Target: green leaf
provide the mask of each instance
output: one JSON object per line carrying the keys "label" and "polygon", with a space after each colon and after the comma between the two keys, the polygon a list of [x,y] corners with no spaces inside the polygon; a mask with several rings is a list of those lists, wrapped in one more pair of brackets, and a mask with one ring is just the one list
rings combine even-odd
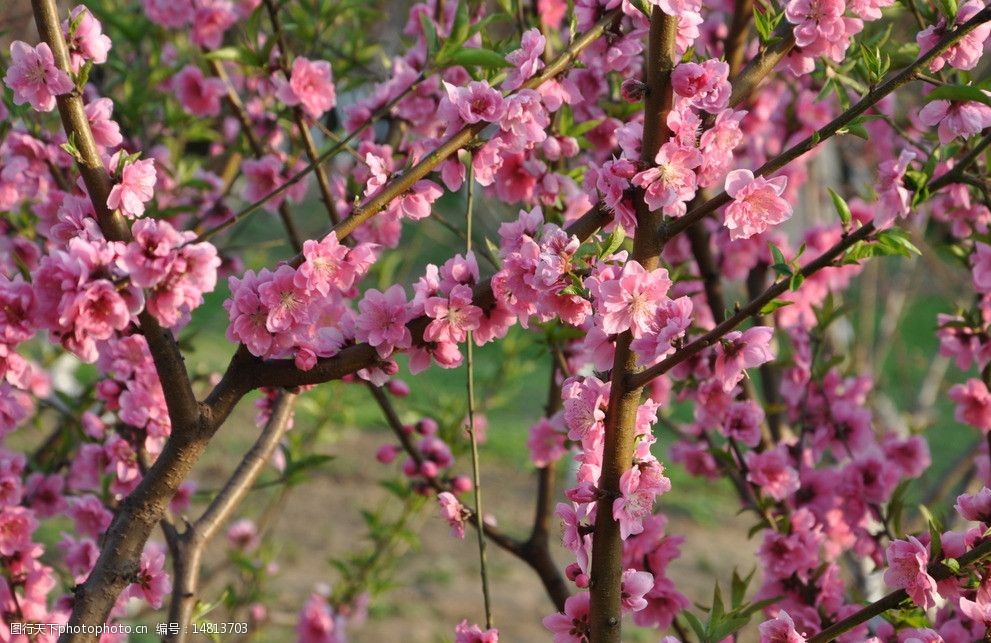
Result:
{"label": "green leaf", "polygon": [[957,14],[958,8],[956,0],[936,0],[940,11],[947,20],[948,24],[953,24]]}
{"label": "green leaf", "polygon": [[731,585],[731,604],[734,609],[742,605],[747,590],[756,570],[755,566],[746,577],[740,577],[736,569],[733,570]]}
{"label": "green leaf", "polygon": [[501,54],[492,50],[483,48],[463,48],[453,53],[448,59],[451,63],[464,66],[476,66],[494,69],[502,68],[510,65]]}
{"label": "green leaf", "polygon": [[789,288],[793,291],[798,290],[801,286],[805,279],[804,275],[800,272],[796,271],[791,277],[789,281]]}
{"label": "green leaf", "polygon": [[427,13],[424,12],[419,14],[420,21],[426,40],[428,58],[433,58],[438,49],[438,39],[435,25]]}
{"label": "green leaf", "polygon": [[991,96],[989,96],[977,87],[964,85],[943,85],[935,89],[926,96],[925,101],[930,102],[936,100],[963,101],[976,101],[991,106]]}
{"label": "green leaf", "polygon": [[625,231],[623,227],[617,224],[608,238],[602,250],[599,254],[600,259],[604,259],[617,251],[622,245],[625,239]]}
{"label": "green leaf", "polygon": [[931,513],[925,505],[919,504],[920,511],[927,522],[930,534],[930,560],[938,560],[941,556],[942,552],[941,547],[941,540],[942,526],[938,520]]}
{"label": "green leaf", "polygon": [[848,205],[845,200],[841,197],[831,188],[827,188],[834,206],[844,226],[849,225],[852,219],[851,212]]}
{"label": "green leaf", "polygon": [[683,611],[682,613],[701,642],[707,639],[706,633],[706,629],[699,619],[692,613],[688,611]]}
{"label": "green leaf", "polygon": [[470,24],[470,20],[467,2],[464,0],[459,0],[455,17],[448,42],[454,43],[455,45],[460,47],[469,36]]}
{"label": "green leaf", "polygon": [[792,305],[794,302],[778,299],[774,299],[763,306],[759,311],[761,315],[769,315],[778,309],[782,308],[789,305]]}

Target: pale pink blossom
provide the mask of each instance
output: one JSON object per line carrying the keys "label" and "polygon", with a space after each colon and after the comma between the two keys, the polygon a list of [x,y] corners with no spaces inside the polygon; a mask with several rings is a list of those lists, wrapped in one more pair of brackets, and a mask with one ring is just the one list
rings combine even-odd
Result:
{"label": "pale pink blossom", "polygon": [[74,89],[74,85],[66,72],[57,68],[52,52],[47,43],[42,42],[33,48],[23,41],[15,40],[10,46],[11,61],[4,78],[4,83],[14,91],[14,103],[18,105],[29,103],[36,110],[46,112],[51,111],[56,105],[55,97],[70,92]]}
{"label": "pale pink blossom", "polygon": [[895,540],[887,547],[886,554],[888,567],[884,575],[884,581],[890,587],[897,589],[905,589],[909,596],[919,607],[926,609],[935,606],[936,582],[927,570],[929,554],[925,546],[913,536],[909,536],[907,540]]}
{"label": "pale pink blossom", "polygon": [[472,304],[472,291],[469,285],[459,285],[452,288],[448,297],[430,297],[424,304],[424,314],[432,320],[423,333],[424,339],[433,342],[450,342],[459,343],[466,340],[468,332],[479,328],[482,312],[479,307]]}
{"label": "pale pink blossom", "polygon": [[[130,218],[136,218],[142,216],[145,210],[145,204],[153,198],[157,178],[155,164],[153,158],[126,163],[121,171],[120,182],[114,185],[107,198],[107,207],[113,210],[119,209],[121,213]],[[115,167],[120,152],[111,158],[111,168]]]}
{"label": "pale pink blossom", "polygon": [[909,214],[910,202],[912,193],[903,184],[903,179],[910,163],[916,156],[914,152],[906,150],[900,153],[898,159],[885,161],[879,165],[878,186],[879,198],[877,212],[874,219],[875,226],[882,229],[890,226],[896,218],[903,218]]}
{"label": "pale pink blossom", "polygon": [[[932,59],[929,64],[930,71],[937,72],[947,65],[963,70],[973,69],[983,55],[985,42],[991,34],[991,24],[984,22],[972,30]],[[947,20],[941,15],[936,25],[930,26],[919,32],[916,37],[922,55],[934,48],[948,30]],[[954,24],[959,25],[971,19],[985,7],[981,0],[969,0],[959,8]]]}
{"label": "pale pink blossom", "polygon": [[732,88],[728,80],[729,66],[726,62],[714,59],[709,59],[700,64],[692,62],[681,63],[673,70],[671,80],[674,91],[680,96],[687,98],[694,107],[715,114],[727,107]]}
{"label": "pale pink blossom", "polygon": [[462,88],[447,82],[443,83],[446,95],[438,107],[439,113],[448,121],[448,132],[456,131],[466,124],[472,124],[480,122],[496,122],[501,118],[505,110],[502,94],[482,81],[472,81]]}
{"label": "pale pink blossom", "polygon": [[806,639],[796,631],[794,622],[787,612],[783,610],[778,612],[777,616],[773,619],[761,623],[759,627],[760,639],[760,643],[805,643]]}
{"label": "pale pink blossom", "polygon": [[589,619],[590,595],[587,591],[583,591],[569,597],[566,601],[563,613],[556,613],[544,618],[543,623],[544,627],[553,633],[553,643],[589,643],[591,634]]}
{"label": "pale pink blossom", "polygon": [[749,471],[746,478],[759,487],[765,493],[776,500],[784,500],[800,489],[800,480],[797,472],[791,464],[787,454],[783,447],[779,447],[759,453],[751,451],[746,454],[745,461]]}
{"label": "pale pink blossom", "polygon": [[919,118],[922,123],[931,127],[938,126],[938,135],[940,143],[944,145],[957,137],[966,138],[976,135],[991,125],[991,106],[977,101],[961,101],[933,100],[923,107],[919,114]]}
{"label": "pale pink blossom", "polygon": [[787,177],[781,176],[769,180],[763,177],[757,177],[748,169],[730,171],[726,178],[725,190],[734,201],[725,208],[725,225],[730,231],[730,239],[745,239],[764,232],[771,226],[779,224],[791,217],[792,213],[791,205],[782,197],[787,183]]}
{"label": "pale pink blossom", "polygon": [[[66,39],[69,49],[72,67],[74,71],[78,72],[86,61],[96,64],[105,63],[112,44],[110,38],[102,33],[102,27],[100,23],[84,5],[77,5],[70,13],[70,18],[62,21],[62,32]],[[69,33],[71,23],[75,23],[73,34]]]}
{"label": "pale pink blossom", "polygon": [[611,335],[630,330],[633,336],[638,337],[650,332],[659,307],[667,301],[666,295],[671,285],[667,270],[660,268],[648,272],[638,261],[632,260],[624,265],[621,273],[614,279],[607,281],[600,286],[598,306],[602,319],[603,330]]}
{"label": "pale pink blossom", "polygon": [[325,113],[336,105],[336,91],[332,76],[332,70],[329,62],[323,60],[313,61],[303,57],[295,57],[288,82],[277,80],[277,96],[284,104],[292,106],[300,105],[310,119],[318,119]]}
{"label": "pale pink blossom", "polygon": [[437,499],[441,512],[442,517],[447,520],[451,528],[452,536],[462,540],[465,535],[465,509],[458,499],[451,493],[445,491],[438,494]]}
{"label": "pale pink blossom", "polygon": [[704,161],[698,149],[682,147],[673,142],[668,142],[661,147],[654,159],[656,166],[635,175],[632,180],[632,184],[645,189],[644,200],[652,210],[661,210],[665,215],[677,217],[686,213],[686,202],[694,197],[696,190],[696,175],[694,171]]}
{"label": "pale pink blossom", "polygon": [[498,630],[494,628],[488,629],[483,631],[480,626],[470,623],[465,619],[455,627],[455,643],[499,643],[499,637]]}
{"label": "pale pink blossom", "polygon": [[978,429],[985,433],[991,432],[991,393],[983,381],[976,378],[970,378],[963,384],[956,384],[949,389],[948,396],[956,404],[955,419]]}
{"label": "pale pink blossom", "polygon": [[502,86],[504,90],[511,91],[517,89],[527,80],[534,76],[544,65],[541,57],[545,49],[546,39],[537,28],[532,28],[523,33],[520,49],[515,50],[506,56],[506,60],[510,65],[506,78],[503,82]]}

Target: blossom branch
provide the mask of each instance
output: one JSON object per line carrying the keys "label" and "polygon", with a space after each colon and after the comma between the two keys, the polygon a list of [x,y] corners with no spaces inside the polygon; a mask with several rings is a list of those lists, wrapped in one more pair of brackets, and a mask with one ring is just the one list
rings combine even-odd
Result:
{"label": "blossom branch", "polygon": [[[243,104],[223,68],[222,62],[218,60],[211,60],[211,66],[216,76],[223,81],[225,89],[225,99],[239,121],[242,130],[255,158],[260,159],[266,154],[266,150],[253,131],[251,121]],[[282,201],[278,206],[277,210],[285,228],[287,236],[295,252],[302,252],[302,238],[295,224],[294,220],[286,202]]]}
{"label": "blossom branch", "polygon": [[[991,7],[985,7],[968,21],[947,32],[934,47],[871,91],[825,126],[762,165],[754,172],[755,176],[764,176],[780,169],[810,151],[822,142],[833,136],[885,97],[916,78],[919,70],[977,27],[991,20]],[[732,198],[724,191],[688,212],[682,217],[664,222],[660,229],[661,240],[665,243],[694,224],[730,202]],[[734,85],[734,96],[738,90]]]}
{"label": "blossom branch", "polygon": [[[107,202],[113,183],[100,155],[84,107],[81,93],[74,91],[57,96],[56,100],[67,139],[73,141],[78,151],[76,162],[95,210],[100,228],[108,240],[125,242],[131,240],[131,232],[121,212],[109,210]],[[182,357],[171,332],[161,327],[152,315],[144,310],[139,316],[140,329],[146,339],[161,382],[170,384],[163,389],[174,431],[196,422],[198,415],[198,407]],[[38,31],[52,51],[56,66],[67,74],[71,72],[68,48],[62,33],[55,0],[31,0]]]}
{"label": "blossom branch", "polygon": [[[294,106],[293,111],[293,121],[299,131],[303,146],[310,163],[314,166],[313,170],[316,177],[321,196],[332,224],[337,225],[340,220],[335,208],[328,178],[322,164],[319,160],[319,155],[301,106]],[[288,64],[288,51],[277,7],[273,0],[265,0],[265,6],[274,30],[280,53],[280,64],[287,81],[291,79]]]}
{"label": "blossom branch", "polygon": [[[902,589],[890,593],[853,614],[833,624],[807,640],[810,643],[826,643],[834,640],[844,633],[891,609],[895,608],[909,598],[906,590]],[[959,569],[962,570],[991,556],[991,540],[986,540],[955,560],[959,563]],[[958,574],[941,562],[937,561],[928,566],[928,572],[937,582]]]}
{"label": "blossom branch", "polygon": [[[713,345],[729,332],[760,311],[765,305],[786,292],[790,286],[790,279],[783,279],[776,282],[760,295],[739,309],[731,316],[703,335],[679,349],[675,353],[654,365],[629,377],[628,387],[641,387],[685,360]],[[877,230],[872,223],[868,223],[847,235],[800,270],[799,273],[806,278],[824,268],[828,267],[849,248],[861,241],[865,241]]]}
{"label": "blossom branch", "polygon": [[[422,179],[447,158],[473,141],[489,124],[484,121],[465,126],[433,151],[427,154],[416,164],[399,177],[389,182],[374,196],[356,208],[349,217],[333,228],[339,240],[349,235],[359,226],[383,210],[394,200],[410,189],[418,181]],[[535,89],[569,68],[583,50],[602,36],[611,25],[621,16],[621,11],[617,8],[606,13],[594,26],[571,42],[568,48],[539,73],[522,84],[521,89]]]}

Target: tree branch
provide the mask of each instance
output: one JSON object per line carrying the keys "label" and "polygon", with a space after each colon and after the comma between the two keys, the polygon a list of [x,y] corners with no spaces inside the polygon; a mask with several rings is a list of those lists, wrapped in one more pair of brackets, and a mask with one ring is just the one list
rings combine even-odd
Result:
{"label": "tree branch", "polygon": [[174,643],[182,643],[188,639],[187,628],[191,622],[197,601],[203,552],[209,543],[245,497],[271,457],[288,428],[297,394],[292,392],[282,391],[274,402],[269,419],[256,441],[240,462],[223,487],[200,517],[176,538],[176,550],[173,554],[173,581],[172,596],[169,611],[169,622],[180,624],[179,634],[166,639]]}
{"label": "tree branch", "polygon": [[[610,397],[605,422],[605,431],[601,472],[598,483],[601,496],[598,501],[592,548],[590,583],[590,639],[599,643],[618,643],[621,639],[621,601],[622,543],[618,522],[613,518],[612,505],[619,492],[620,477],[632,464],[636,415],[641,396],[641,387],[628,385],[628,375],[637,370],[637,357],[631,349],[632,333],[628,330],[617,338],[611,381]],[[670,77],[676,61],[675,50],[678,18],[666,15],[656,5],[652,10],[645,61],[647,93],[644,111],[644,136],[641,148],[641,161],[648,165],[653,163],[658,150],[670,133],[665,121],[674,101]],[[633,258],[649,271],[657,268],[663,244],[653,232],[659,224],[662,214],[650,210],[642,190],[638,190],[635,199],[637,226],[633,241]]]}

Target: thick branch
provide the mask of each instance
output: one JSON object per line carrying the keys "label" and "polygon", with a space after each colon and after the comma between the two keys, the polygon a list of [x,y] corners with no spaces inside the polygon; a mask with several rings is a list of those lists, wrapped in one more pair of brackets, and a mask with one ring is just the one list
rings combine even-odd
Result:
{"label": "thick branch", "polygon": [[[638,368],[636,356],[630,348],[632,337],[630,330],[618,336],[612,373],[610,398],[605,424],[602,469],[598,484],[601,494],[598,502],[594,535],[592,540],[590,623],[591,640],[606,643],[618,643],[621,639],[621,602],[622,542],[618,523],[612,516],[613,501],[619,494],[619,478],[631,466],[634,447],[635,419],[641,396],[641,387],[627,385],[628,376]],[[673,100],[670,78],[675,62],[675,47],[677,31],[677,18],[665,14],[657,7],[653,7],[645,60],[647,92],[644,117],[644,135],[640,159],[647,164],[653,163],[657,151],[670,134],[666,122]],[[637,228],[633,241],[633,258],[648,270],[657,269],[663,244],[653,232],[660,223],[661,213],[651,211],[641,190],[636,196]]]}

